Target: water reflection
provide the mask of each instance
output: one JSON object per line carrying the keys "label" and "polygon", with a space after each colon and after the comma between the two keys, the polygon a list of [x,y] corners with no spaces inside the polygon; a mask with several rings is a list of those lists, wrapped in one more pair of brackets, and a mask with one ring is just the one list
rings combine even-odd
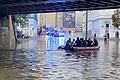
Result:
{"label": "water reflection", "polygon": [[55,47],[58,48],[60,43],[58,42],[60,41],[59,37],[56,37],[55,40]]}
{"label": "water reflection", "polygon": [[65,37],[59,37],[59,46],[62,45],[66,44],[65,43]]}
{"label": "water reflection", "polygon": [[13,51],[0,51],[0,80],[120,80],[120,66],[119,47],[119,42],[114,41],[110,41],[109,44],[104,44],[104,42],[103,41],[99,41],[101,47],[100,50],[94,51],[83,51],[71,52],[67,52],[60,50],[60,51],[56,48],[60,45],[64,45],[64,43],[67,38],[68,37],[55,37],[47,36],[47,37],[35,39],[36,40],[31,40],[23,43],[17,46],[18,47],[16,48],[21,50]]}
{"label": "water reflection", "polygon": [[97,57],[98,50],[97,52],[97,50],[93,51],[90,50],[86,51],[77,51],[73,53],[77,58],[86,58]]}
{"label": "water reflection", "polygon": [[[113,50],[113,54],[118,54],[119,52],[119,41],[115,41],[114,43]],[[117,57],[117,56],[116,55],[116,57]]]}
{"label": "water reflection", "polygon": [[46,36],[46,46],[47,50],[51,50],[56,49],[61,45],[64,45],[65,41],[65,37],[58,37]]}
{"label": "water reflection", "polygon": [[46,46],[48,50],[52,50],[53,48],[53,40],[52,36],[46,36]]}
{"label": "water reflection", "polygon": [[17,44],[17,49],[33,49],[31,50],[36,49],[37,45],[37,40],[28,40],[30,41],[25,41],[22,43],[18,45]]}
{"label": "water reflection", "polygon": [[114,67],[120,67],[119,63],[120,65],[119,56],[119,41],[118,40],[114,42],[113,50],[112,57],[113,58],[112,65]]}

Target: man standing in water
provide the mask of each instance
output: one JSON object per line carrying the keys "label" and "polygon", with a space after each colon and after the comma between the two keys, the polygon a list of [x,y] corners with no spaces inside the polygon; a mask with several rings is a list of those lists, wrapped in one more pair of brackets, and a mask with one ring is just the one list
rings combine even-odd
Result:
{"label": "man standing in water", "polygon": [[94,34],[94,46],[98,46],[98,41],[96,37],[96,34]]}
{"label": "man standing in water", "polygon": [[42,32],[42,27],[40,27],[39,34],[38,35],[40,36]]}

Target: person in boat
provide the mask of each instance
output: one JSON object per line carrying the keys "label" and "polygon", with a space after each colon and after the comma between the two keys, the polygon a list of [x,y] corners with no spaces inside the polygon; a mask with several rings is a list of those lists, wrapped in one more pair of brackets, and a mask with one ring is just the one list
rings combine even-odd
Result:
{"label": "person in boat", "polygon": [[77,39],[75,43],[77,45],[74,47],[85,47],[87,45],[85,40],[83,39],[85,38],[80,38],[80,40],[78,36]]}
{"label": "person in boat", "polygon": [[74,51],[75,41],[75,39],[73,39],[72,43],[71,41],[71,46],[69,48],[70,51]]}
{"label": "person in boat", "polygon": [[75,42],[75,47],[79,47],[79,43],[80,41],[78,36]]}
{"label": "person in boat", "polygon": [[[80,38],[77,43],[77,46],[75,47],[82,47],[82,38]],[[79,37],[78,36],[78,38],[79,38]]]}
{"label": "person in boat", "polygon": [[98,41],[96,37],[96,35],[94,35],[94,46],[98,46]]}
{"label": "person in boat", "polygon": [[72,46],[75,46],[75,39],[73,39],[72,44]]}
{"label": "person in boat", "polygon": [[86,37],[85,39],[85,47],[89,46],[88,45],[88,41]]}
{"label": "person in boat", "polygon": [[93,47],[93,42],[89,37],[88,42],[87,48],[88,47]]}
{"label": "person in boat", "polygon": [[94,46],[98,46],[98,42],[97,39],[94,39]]}
{"label": "person in boat", "polygon": [[82,39],[83,47],[86,47],[87,45],[86,41],[83,37]]}
{"label": "person in boat", "polygon": [[84,43],[82,42],[84,42],[84,38],[80,38],[80,47],[84,47]]}
{"label": "person in boat", "polygon": [[65,50],[69,50],[72,45],[71,38],[69,38],[66,43],[66,44],[64,48]]}

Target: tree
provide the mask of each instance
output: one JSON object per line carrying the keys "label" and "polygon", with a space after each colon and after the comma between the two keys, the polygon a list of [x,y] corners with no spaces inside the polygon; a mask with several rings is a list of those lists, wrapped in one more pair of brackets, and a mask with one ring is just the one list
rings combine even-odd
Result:
{"label": "tree", "polygon": [[18,26],[20,23],[20,26],[24,27],[26,24],[27,20],[26,16],[27,18],[27,14],[15,14],[14,18],[15,16],[15,22]]}
{"label": "tree", "polygon": [[117,28],[117,29],[116,33],[119,34],[118,31],[118,29],[120,25],[120,10],[118,9],[116,10],[115,10],[113,15],[112,16],[112,23],[113,21],[112,25],[116,28]]}
{"label": "tree", "polygon": [[16,42],[17,42],[17,34],[16,36],[17,31],[17,27],[19,24],[20,27],[24,27],[25,26],[27,21],[28,21],[26,17],[27,17],[27,14],[13,14],[12,16],[13,26],[14,34]]}

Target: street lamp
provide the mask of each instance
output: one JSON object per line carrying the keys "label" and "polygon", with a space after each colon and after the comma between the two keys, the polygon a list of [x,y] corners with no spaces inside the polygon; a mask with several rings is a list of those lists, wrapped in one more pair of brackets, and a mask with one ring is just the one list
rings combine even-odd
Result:
{"label": "street lamp", "polygon": [[87,34],[88,30],[88,10],[86,10],[86,39],[88,34],[88,32]]}

